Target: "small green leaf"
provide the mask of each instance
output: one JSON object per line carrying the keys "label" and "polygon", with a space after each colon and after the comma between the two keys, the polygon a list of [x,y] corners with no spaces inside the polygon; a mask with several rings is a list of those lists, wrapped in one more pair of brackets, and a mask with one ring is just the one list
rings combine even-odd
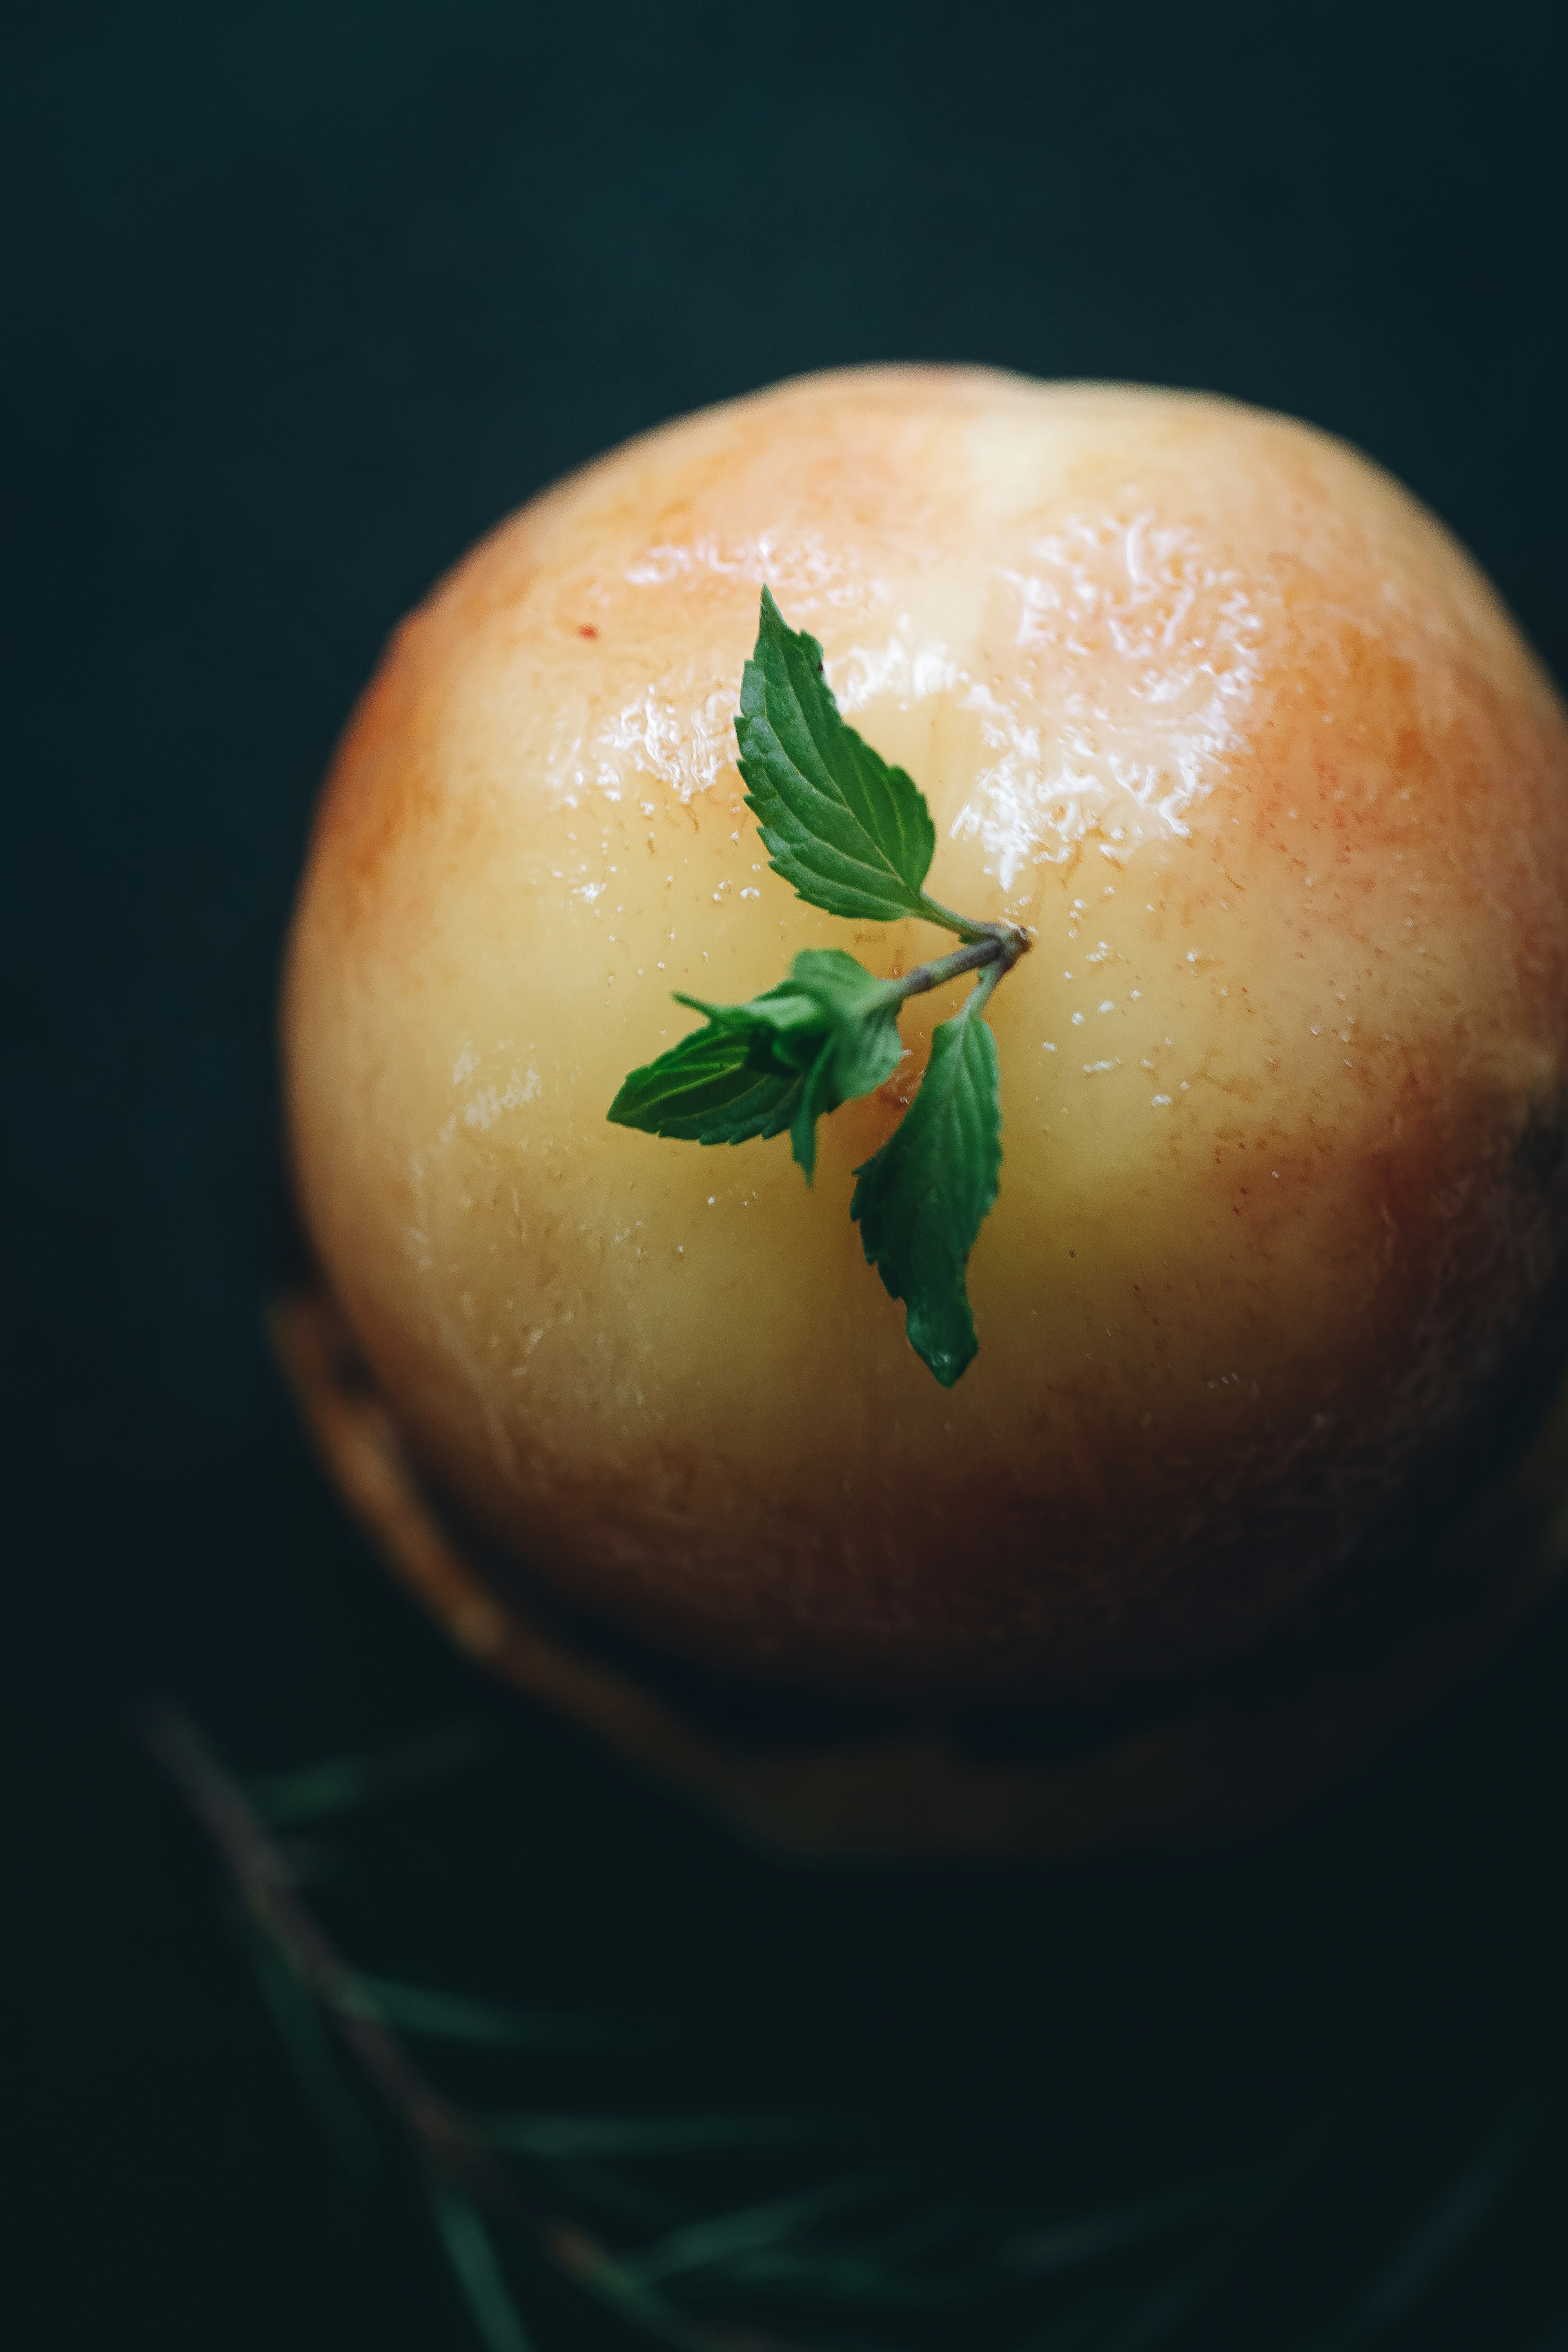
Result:
{"label": "small green leaf", "polygon": [[300,2089],[343,2172],[359,2186],[374,2179],[381,2163],[381,2146],[371,2118],[344,2075],[335,2043],[309,1990],[271,1938],[258,1927],[247,1912],[236,1911],[236,1925],[271,2021]]}
{"label": "small green leaf", "polygon": [[547,2161],[565,2161],[586,2158],[665,2158],[836,2142],[858,2137],[857,2119],[838,2113],[699,2111],[632,2115],[595,2114],[501,2113],[489,2117],[483,2126],[486,2138],[496,2148]]}
{"label": "small green leaf", "polygon": [[246,1783],[252,1802],[269,1826],[284,1827],[337,1817],[384,1797],[398,1794],[485,1759],[500,1742],[495,1727],[480,1722],[460,1722],[428,1736],[381,1752],[334,1757],[291,1770],[254,1777]]}
{"label": "small green leaf", "polygon": [[642,2037],[612,2019],[580,2013],[523,2008],[355,1971],[344,1981],[337,2004],[347,2014],[388,2026],[401,2032],[444,2040],[548,2053],[595,2050],[633,2043]]}
{"label": "small green leaf", "polygon": [[822,671],[822,648],[815,637],[789,629],[770,593],[763,588],[756,647],[744,670],[741,709],[736,720],[740,769],[774,871],[793,884],[799,897],[836,916],[886,920],[929,913],[921,888],[934,854],[935,830],[924,796],[905,772],[890,766],[842,718]]}
{"label": "small green leaf", "polygon": [[1179,2189],[1058,2218],[1013,2237],[1002,2249],[1005,2267],[1023,2277],[1046,2277],[1121,2254],[1129,2247],[1182,2232],[1223,2216],[1261,2210],[1273,2195],[1273,2184],[1267,2174],[1204,2177]]}
{"label": "small green leaf", "polygon": [[996,1193],[1001,1158],[998,1063],[994,1037],[981,1013],[990,988],[984,981],[970,995],[959,1013],[934,1030],[929,1064],[916,1097],[888,1143],[859,1169],[851,1207],[868,1263],[876,1266],[890,1297],[907,1302],[906,1330],[910,1342],[942,1386],[952,1386],[978,1349],[965,1285],[966,1259]]}
{"label": "small green leaf", "polygon": [[754,1051],[759,1033],[755,1024],[728,1025],[710,1021],[647,1066],[632,1071],[623,1084],[607,1113],[610,1121],[661,1136],[705,1144],[734,1144],[778,1134],[790,1127],[803,1088],[799,1070],[779,1067],[771,1053],[759,1060]]}
{"label": "small green leaf", "polygon": [[489,2352],[530,2352],[531,2339],[513,2300],[488,2227],[472,2198],[458,2184],[434,2174],[427,2177],[426,2186],[435,2223],[457,2284],[479,2336]]}
{"label": "small green leaf", "polygon": [[763,1066],[775,1066],[781,1074],[799,1075],[811,1066],[824,1032],[823,1015],[815,999],[786,982],[740,1005],[716,1005],[676,991],[675,1001],[704,1013],[716,1032],[748,1038]]}
{"label": "small green leaf", "polygon": [[900,1059],[897,990],[839,950],[805,951],[795,959],[791,978],[742,1006],[713,1005],[683,994],[676,1000],[707,1015],[707,1024],[625,1082],[608,1115],[612,1121],[685,1140],[734,1143],[790,1129],[794,1155],[810,1181],[815,1171],[816,1122],[843,1102],[883,1084]]}
{"label": "small green leaf", "polygon": [[839,950],[804,950],[795,961],[787,988],[809,998],[833,1024],[847,1031],[884,1018],[895,1024],[900,1000],[898,987],[868,971],[854,957]]}
{"label": "small green leaf", "polygon": [[1543,2102],[1527,2094],[1511,2104],[1468,2167],[1344,2313],[1308,2339],[1304,2352],[1357,2352],[1398,2329],[1492,2215],[1539,2134],[1544,2116]]}
{"label": "small green leaf", "polygon": [[873,1090],[890,1076],[901,1056],[897,999],[889,1002],[888,987],[841,950],[813,950],[796,957],[790,985],[814,1003],[826,1029],[826,1039],[813,1061],[792,1125],[792,1150],[809,1183],[815,1174],[816,1121],[847,1101]]}
{"label": "small green leaf", "polygon": [[803,2192],[746,2206],[684,2227],[626,2259],[626,2268],[646,2283],[654,2284],[730,2261],[733,2256],[784,2242],[810,2226],[882,2200],[897,2186],[897,2176],[884,2168],[865,2168],[837,2177]]}

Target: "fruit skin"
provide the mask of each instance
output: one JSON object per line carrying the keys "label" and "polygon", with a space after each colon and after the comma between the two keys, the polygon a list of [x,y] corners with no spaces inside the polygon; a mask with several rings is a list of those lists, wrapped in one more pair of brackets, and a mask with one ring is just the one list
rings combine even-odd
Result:
{"label": "fruit skin", "polygon": [[[555,1587],[676,1652],[802,1685],[941,1700],[1089,1694],[1219,1658],[1281,1616],[1443,1453],[1517,1349],[1563,1254],[1568,1033],[1568,724],[1495,593],[1441,526],[1357,454],[1303,425],[1207,397],[934,368],[884,368],[806,378],[654,432],[552,489],[484,541],[399,631],[345,738],[321,805],[289,952],[283,1028],[294,1164],[307,1227],[395,1412],[439,1479]],[[876,971],[901,970],[944,943],[923,925],[853,927],[806,908],[769,871],[734,769],[731,720],[765,580],[791,624],[816,634],[847,715],[925,789],[938,826],[931,888],[950,906],[1032,925],[1037,944],[994,999],[1005,1117],[1001,1194],[969,1265],[981,1354],[949,1393],[916,1360],[847,1215],[852,1171],[890,1132],[952,989],[906,1013],[907,1074],[824,1123],[812,1192],[778,1140],[710,1150],[607,1125],[617,1084],[693,1020],[669,992],[739,1001],[778,981],[803,947],[847,947]]]}

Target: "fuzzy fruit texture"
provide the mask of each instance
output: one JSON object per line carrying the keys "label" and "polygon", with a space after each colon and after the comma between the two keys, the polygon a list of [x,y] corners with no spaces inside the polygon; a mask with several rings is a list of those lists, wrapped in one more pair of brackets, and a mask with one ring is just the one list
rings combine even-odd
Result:
{"label": "fuzzy fruit texture", "polygon": [[[1517,1349],[1562,1255],[1568,997],[1568,725],[1490,586],[1435,520],[1363,457],[1304,425],[1211,398],[938,368],[879,368],[806,378],[667,426],[591,466],[500,526],[400,629],[350,729],[322,801],[290,950],[283,1023],[294,1164],[309,1233],[394,1409],[435,1475],[539,1576],[672,1651],[802,1685],[943,1699],[1091,1692],[1222,1656],[1278,1619],[1362,1538],[1456,1433]],[[655,1139],[605,1122],[618,1083],[690,1024],[670,992],[737,1003],[774,983],[803,948],[843,948],[890,975],[946,944],[930,927],[836,922],[771,874],[736,772],[732,715],[765,582],[792,625],[818,635],[845,715],[924,789],[938,827],[931,887],[948,906],[1033,927],[1036,946],[993,1000],[1004,1118],[1001,1192],[968,1267],[981,1353],[950,1393],[916,1360],[847,1215],[852,1173],[893,1131],[956,988],[910,1005],[900,1071],[824,1123],[812,1192],[780,1139],[731,1150]]]}

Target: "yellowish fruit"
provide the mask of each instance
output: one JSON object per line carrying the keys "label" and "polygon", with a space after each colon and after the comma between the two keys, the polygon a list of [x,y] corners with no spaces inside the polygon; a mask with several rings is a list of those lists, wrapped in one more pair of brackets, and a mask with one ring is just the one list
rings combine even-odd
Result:
{"label": "yellowish fruit", "polygon": [[[1353,1547],[1471,1411],[1520,1342],[1562,1252],[1568,995],[1568,725],[1507,614],[1459,548],[1399,487],[1344,446],[1302,425],[1210,398],[922,367],[808,378],[670,425],[588,467],[500,528],[401,629],[347,736],[323,802],[291,946],[284,1017],[299,1194],[327,1274],[395,1409],[437,1477],[558,1588],[678,1652],[803,1685],[945,1697],[1084,1692],[1220,1656],[1266,1627]],[[918,1361],[847,1219],[852,1171],[891,1133],[956,987],[908,1008],[904,1072],[824,1124],[811,1192],[778,1140],[708,1150],[608,1125],[617,1084],[693,1022],[669,992],[737,1002],[780,980],[800,949],[834,945],[893,973],[945,944],[929,927],[845,924],[802,905],[770,870],[735,770],[731,719],[765,582],[792,625],[816,634],[846,715],[925,790],[938,826],[932,893],[973,916],[1029,924],[1037,944],[993,1000],[1005,1115],[1002,1190],[969,1265],[980,1356],[950,1393]]]}

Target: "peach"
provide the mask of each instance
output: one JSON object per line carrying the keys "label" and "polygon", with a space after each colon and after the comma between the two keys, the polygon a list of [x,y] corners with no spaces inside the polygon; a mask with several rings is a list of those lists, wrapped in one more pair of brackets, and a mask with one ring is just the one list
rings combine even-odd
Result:
{"label": "peach", "polygon": [[[1200,1664],[1244,1644],[1357,1549],[1514,1359],[1563,1254],[1568,992],[1568,722],[1496,594],[1442,527],[1364,458],[1307,426],[1210,397],[912,366],[797,381],[665,427],[594,464],[500,527],[401,628],[349,731],[322,802],[290,949],[283,1022],[292,1144],[303,1214],[330,1282],[429,1471],[539,1574],[577,1601],[678,1653],[797,1685],[939,1700],[1084,1694]],[[981,1352],[950,1392],[917,1360],[847,1218],[852,1171],[892,1132],[959,985],[907,1008],[900,1073],[824,1122],[812,1191],[778,1139],[709,1150],[609,1125],[616,1087],[696,1020],[670,994],[738,1002],[781,980],[802,948],[836,946],[891,974],[952,944],[930,927],[840,922],[801,903],[770,869],[736,772],[732,715],[765,582],[792,625],[817,635],[845,714],[926,792],[938,828],[931,891],[972,917],[1027,924],[1035,945],[993,998],[1004,1113],[1002,1186],[968,1268]]]}

